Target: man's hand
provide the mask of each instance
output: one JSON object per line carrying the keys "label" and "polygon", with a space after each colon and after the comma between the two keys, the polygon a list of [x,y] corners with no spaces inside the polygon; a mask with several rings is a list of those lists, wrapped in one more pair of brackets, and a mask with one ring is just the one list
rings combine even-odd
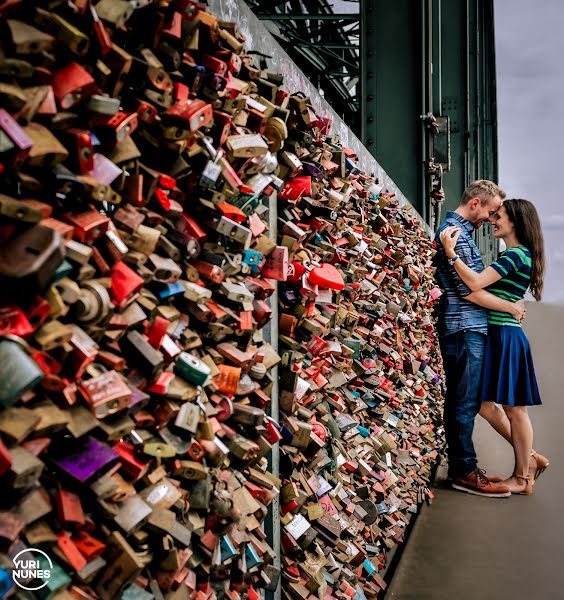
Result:
{"label": "man's hand", "polygon": [[521,323],[523,322],[526,316],[526,311],[525,302],[523,299],[513,304],[513,309],[510,314]]}

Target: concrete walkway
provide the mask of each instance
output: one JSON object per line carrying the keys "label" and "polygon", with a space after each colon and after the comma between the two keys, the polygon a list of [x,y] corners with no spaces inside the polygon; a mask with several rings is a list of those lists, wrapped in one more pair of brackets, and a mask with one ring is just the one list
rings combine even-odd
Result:
{"label": "concrete walkway", "polygon": [[[529,410],[535,431],[535,448],[550,458],[551,464],[538,481],[533,496],[513,496],[507,499],[480,498],[448,489],[439,476],[433,504],[425,509],[418,519],[386,597],[401,600],[557,600],[564,599],[564,407],[562,401],[564,394],[564,307],[533,304],[528,305],[526,331],[533,349],[536,369],[544,404]],[[478,417],[475,438],[481,468],[507,476],[513,467],[511,448],[482,419]]]}

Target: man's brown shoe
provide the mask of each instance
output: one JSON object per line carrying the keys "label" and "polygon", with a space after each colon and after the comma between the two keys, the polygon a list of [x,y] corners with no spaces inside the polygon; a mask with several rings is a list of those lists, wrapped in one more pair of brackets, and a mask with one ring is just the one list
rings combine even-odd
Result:
{"label": "man's brown shoe", "polygon": [[[500,483],[505,480],[504,479],[503,477],[497,475],[493,475],[489,473],[485,473],[486,478],[491,482],[489,483]],[[459,478],[453,478],[449,476],[449,479],[454,480]]]}
{"label": "man's brown shoe", "polygon": [[464,477],[458,478],[453,481],[452,487],[457,490],[476,495],[494,498],[501,497],[511,497],[510,489],[505,485],[491,482],[486,476],[484,471],[480,469],[475,470]]}

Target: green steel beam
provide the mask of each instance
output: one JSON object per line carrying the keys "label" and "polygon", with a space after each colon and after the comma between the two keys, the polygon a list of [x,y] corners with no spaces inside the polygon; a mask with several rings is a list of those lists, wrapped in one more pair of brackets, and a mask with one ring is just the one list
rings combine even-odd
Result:
{"label": "green steel beam", "polygon": [[424,83],[421,65],[421,16],[420,3],[413,0],[397,0],[393,3],[386,0],[361,0],[361,73],[362,139],[366,146],[418,211],[422,212],[423,180],[421,145],[422,126],[420,117],[422,113],[421,92]]}
{"label": "green steel beam", "polygon": [[[450,122],[450,170],[443,173],[443,185],[446,195],[442,213],[457,206],[463,190],[470,181],[479,178],[497,179],[497,139],[495,101],[495,65],[493,15],[493,0],[462,0],[455,2],[440,0],[399,0],[392,4],[386,0],[361,0],[361,90],[362,138],[365,144],[427,221],[431,223],[433,215],[429,197],[430,180],[426,168],[427,162],[439,149],[439,138],[435,138],[419,117],[430,112],[436,117],[447,116]],[[479,233],[480,246],[484,252],[492,252],[491,235]],[[446,133],[440,143],[446,148]]]}
{"label": "green steel beam", "polygon": [[443,213],[457,207],[462,193],[466,186],[468,180],[466,159],[467,149],[467,52],[466,0],[458,2],[443,1],[439,4],[441,12],[440,17],[442,23],[441,34],[442,59],[441,70],[441,82],[442,94],[440,107],[436,104],[434,110],[438,110],[441,115],[448,116],[450,120],[450,134],[451,168],[449,172],[445,174],[443,182],[446,197],[443,207]]}

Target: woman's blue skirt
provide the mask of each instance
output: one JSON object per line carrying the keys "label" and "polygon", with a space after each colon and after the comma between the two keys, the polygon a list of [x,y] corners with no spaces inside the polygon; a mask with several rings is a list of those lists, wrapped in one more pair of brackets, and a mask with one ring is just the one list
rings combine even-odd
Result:
{"label": "woman's blue skirt", "polygon": [[490,401],[509,406],[530,406],[542,404],[539,392],[529,343],[522,328],[518,327],[489,325],[483,365],[481,385],[479,395],[480,401]]}

